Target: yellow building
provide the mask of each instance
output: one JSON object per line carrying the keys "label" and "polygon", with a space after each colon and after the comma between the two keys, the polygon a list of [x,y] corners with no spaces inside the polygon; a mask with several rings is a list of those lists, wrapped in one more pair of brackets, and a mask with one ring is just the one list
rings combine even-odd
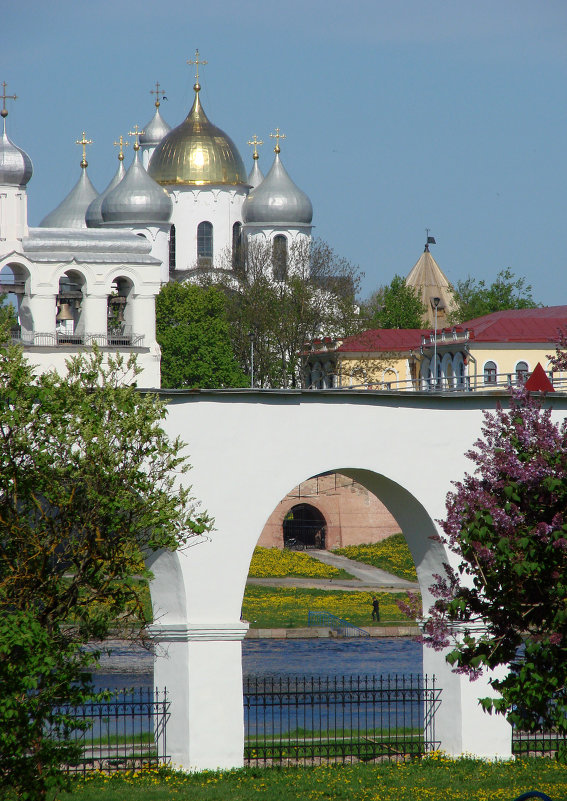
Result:
{"label": "yellow building", "polygon": [[312,388],[347,388],[388,389],[406,391],[471,391],[501,389],[525,380],[539,362],[558,388],[567,388],[567,374],[552,373],[549,355],[554,353],[560,331],[567,331],[567,305],[542,308],[499,311],[467,322],[459,326],[430,329],[375,329],[339,341],[328,338],[314,341],[305,353],[305,386]]}

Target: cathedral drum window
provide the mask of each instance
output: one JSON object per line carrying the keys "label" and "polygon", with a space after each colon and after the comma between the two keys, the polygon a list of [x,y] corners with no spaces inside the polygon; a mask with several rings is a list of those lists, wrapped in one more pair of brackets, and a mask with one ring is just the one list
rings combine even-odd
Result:
{"label": "cathedral drum window", "polygon": [[287,238],[283,235],[279,234],[274,237],[272,248],[273,270],[274,279],[277,281],[284,281],[287,276]]}
{"label": "cathedral drum window", "polygon": [[199,223],[197,230],[197,258],[198,266],[211,266],[213,259],[213,224],[207,221]]}

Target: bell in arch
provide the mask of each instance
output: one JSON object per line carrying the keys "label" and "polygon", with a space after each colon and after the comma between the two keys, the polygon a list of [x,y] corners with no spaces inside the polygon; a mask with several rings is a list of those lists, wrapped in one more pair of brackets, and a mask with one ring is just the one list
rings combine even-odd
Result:
{"label": "bell in arch", "polygon": [[56,319],[57,322],[62,322],[72,320],[74,319],[74,317],[69,301],[64,301],[60,304]]}

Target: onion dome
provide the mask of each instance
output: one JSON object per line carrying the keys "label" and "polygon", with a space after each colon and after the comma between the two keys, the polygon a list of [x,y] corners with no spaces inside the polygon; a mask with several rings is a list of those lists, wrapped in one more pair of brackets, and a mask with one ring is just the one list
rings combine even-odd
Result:
{"label": "onion dome", "polygon": [[139,140],[141,145],[152,146],[159,144],[163,137],[171,131],[171,127],[164,121],[160,114],[159,109],[160,104],[157,99],[155,103],[156,109],[153,119],[144,127],[144,133],[140,134],[140,138]]}
{"label": "onion dome", "polygon": [[109,192],[103,200],[101,207],[101,212],[104,225],[128,224],[133,225],[160,225],[169,223],[173,207],[171,199],[166,190],[161,187],[148,175],[139,158],[139,143],[134,144],[135,153],[134,160],[123,178],[113,190]]}
{"label": "onion dome", "polygon": [[102,204],[107,195],[117,186],[124,177],[126,173],[123,162],[124,158],[123,148],[129,144],[123,141],[122,134],[119,142],[114,142],[115,145],[120,147],[118,156],[119,162],[119,167],[105,190],[93,200],[87,209],[85,216],[86,224],[88,228],[100,227],[103,223],[101,210]]}
{"label": "onion dome", "polygon": [[270,170],[262,182],[251,190],[243,205],[242,212],[244,223],[261,223],[291,225],[298,224],[311,224],[313,213],[311,201],[305,193],[297,187],[288,174],[280,160],[279,151],[279,146],[276,146],[276,153],[274,162]]}
{"label": "onion dome", "polygon": [[76,144],[82,145],[83,155],[81,162],[81,175],[76,185],[55,210],[46,216],[41,222],[39,227],[54,228],[86,228],[85,214],[90,204],[98,195],[87,174],[86,146],[92,144],[92,140],[86,140],[86,135],[83,131],[82,140],[77,140]]}
{"label": "onion dome", "polygon": [[5,107],[0,110],[0,114],[3,118],[3,133],[0,143],[0,185],[11,186],[25,187],[31,178],[33,171],[33,166],[30,157],[21,149],[14,145],[8,137],[6,131],[6,117],[8,112]]}
{"label": "onion dome", "polygon": [[259,167],[258,163],[259,155],[257,149],[259,145],[263,145],[263,141],[258,139],[256,134],[254,134],[253,138],[247,142],[248,144],[254,147],[253,158],[253,166],[248,176],[248,184],[254,189],[259,185],[264,178],[264,176]]}
{"label": "onion dome", "polygon": [[246,184],[246,171],[240,155],[235,145],[228,135],[209,121],[201,105],[199,97],[200,85],[197,81],[194,86],[195,98],[192,108],[184,121],[165,136],[157,146],[149,162],[148,173],[157,182],[162,185],[179,185],[194,186]]}

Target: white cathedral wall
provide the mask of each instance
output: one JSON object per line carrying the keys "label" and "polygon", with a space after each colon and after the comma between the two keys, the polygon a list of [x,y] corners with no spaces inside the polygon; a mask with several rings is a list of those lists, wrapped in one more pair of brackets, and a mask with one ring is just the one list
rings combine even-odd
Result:
{"label": "white cathedral wall", "polygon": [[232,230],[235,223],[242,222],[242,206],[247,194],[247,187],[242,186],[188,187],[169,186],[168,190],[173,201],[172,222],[175,226],[176,240],[176,270],[191,270],[197,266],[197,229],[200,222],[209,221],[213,227],[213,265],[218,266],[222,256],[232,252]]}
{"label": "white cathedral wall", "polygon": [[8,241],[21,239],[28,234],[27,215],[27,194],[25,190],[20,187],[2,186],[0,193],[0,241]]}

